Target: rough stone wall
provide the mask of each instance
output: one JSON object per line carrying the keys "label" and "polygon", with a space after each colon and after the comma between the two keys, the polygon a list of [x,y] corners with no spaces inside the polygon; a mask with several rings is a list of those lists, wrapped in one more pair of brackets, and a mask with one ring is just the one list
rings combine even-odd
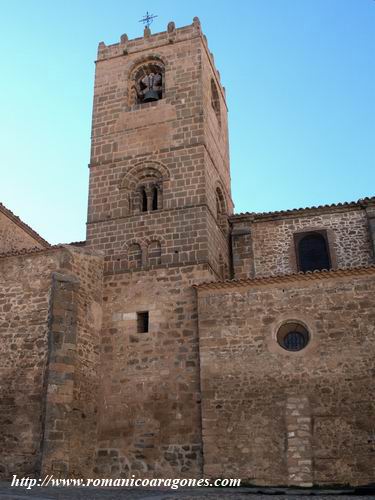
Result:
{"label": "rough stone wall", "polygon": [[[230,245],[229,241],[230,227],[228,221],[228,217],[233,208],[230,196],[230,192],[224,188],[224,184],[220,180],[219,175],[215,166],[211,160],[210,156],[206,151],[206,188],[208,208],[207,226],[208,244],[208,260],[213,268],[217,272],[219,279],[230,278],[229,272],[231,265]],[[216,196],[217,196],[216,190],[219,186],[225,199],[226,209],[224,214],[218,213]],[[220,268],[223,264],[225,269],[224,274]]]}
{"label": "rough stone wall", "polygon": [[232,264],[233,268],[233,278],[238,279],[251,278],[255,276],[254,267],[254,262],[253,245],[251,231],[248,224],[244,223],[235,223],[231,229]]}
{"label": "rough stone wall", "polygon": [[51,274],[59,265],[58,255],[54,251],[47,254],[38,254],[0,259],[0,355],[1,359],[0,370],[0,474],[4,477],[9,477],[13,474],[34,475],[40,465],[40,445],[42,434],[42,420],[44,396],[44,376],[47,359],[48,312],[51,281]]}
{"label": "rough stone wall", "polygon": [[[361,271],[341,271],[284,279],[280,278],[248,283],[242,286],[228,285],[217,288],[198,288],[198,297],[204,460],[204,473],[209,476],[236,476],[258,484],[367,484],[375,481],[375,463],[373,429],[374,400],[375,292],[374,268]],[[298,352],[288,352],[275,341],[279,325],[286,320],[300,320],[308,327],[311,338],[306,348]]]}
{"label": "rough stone wall", "polygon": [[75,252],[71,263],[72,273],[79,281],[79,286],[76,304],[77,310],[77,337],[75,375],[73,391],[73,404],[71,417],[70,460],[70,474],[76,477],[80,475],[87,477],[92,473],[95,461],[97,434],[99,380],[100,339],[102,323],[103,271],[104,264],[102,255],[90,255],[91,252]]}
{"label": "rough stone wall", "polygon": [[149,263],[148,258],[148,246],[154,241],[159,241],[162,249],[161,265],[193,263],[201,261],[207,261],[208,249],[207,220],[210,216],[204,206],[182,207],[178,210],[169,211],[165,210],[156,211],[128,217],[121,219],[114,219],[99,223],[90,224],[87,229],[91,247],[103,249],[106,254],[106,270],[110,272],[128,269],[129,247],[136,242],[143,248],[143,267],[147,267]]}
{"label": "rough stone wall", "polygon": [[42,460],[41,475],[52,474],[65,476],[69,475],[70,454],[71,418],[75,372],[77,333],[77,300],[79,281],[74,277],[70,275],[54,272],[52,276],[51,298],[50,302],[48,340],[48,353],[47,368],[45,380],[46,396],[43,419]]}
{"label": "rough stone wall", "polygon": [[366,212],[368,223],[369,233],[369,237],[372,248],[372,252],[374,260],[375,262],[375,205],[374,201],[371,205],[366,208]]}
{"label": "rough stone wall", "polygon": [[101,316],[103,258],[97,255],[91,255],[83,249],[65,253],[61,268],[52,275],[52,285],[49,330],[49,351],[46,383],[47,389],[42,466],[43,474],[52,473],[56,476],[89,477],[93,472],[97,432],[97,420],[99,383],[98,378],[99,356],[99,337],[101,326]]}
{"label": "rough stone wall", "polygon": [[92,472],[96,434],[96,409],[98,350],[98,337],[100,326],[100,313],[102,258],[70,247],[17,256],[3,257],[0,261],[0,348],[2,361],[0,371],[1,384],[0,391],[0,473],[2,477],[9,477],[13,474],[24,475],[36,475],[40,473],[68,474],[76,472],[85,473]]}
{"label": "rough stone wall", "polygon": [[[208,209],[211,216],[208,221],[209,225],[207,232],[209,236],[209,261],[214,269],[218,272],[220,279],[229,277],[230,264],[229,245],[229,225],[226,218],[233,213],[233,202],[231,198],[228,127],[225,91],[220,82],[220,74],[215,68],[213,55],[209,50],[205,37],[202,44],[202,59],[201,86],[204,122],[205,168],[205,190]],[[225,204],[225,210],[223,214],[219,214],[217,210],[217,188],[221,191]],[[212,104],[212,85],[214,85],[218,95],[219,111],[215,111]]]}
{"label": "rough stone wall", "polygon": [[42,244],[34,238],[0,211],[0,254],[26,248],[44,248]]}
{"label": "rough stone wall", "polygon": [[[196,299],[192,284],[213,278],[207,266],[185,266],[126,273],[105,277],[104,294],[104,309],[101,356],[101,396],[97,467],[94,472],[101,477],[136,475],[142,477],[201,477],[201,435],[199,365]],[[149,311],[149,333],[137,333],[137,312]]]}
{"label": "rough stone wall", "polygon": [[216,273],[218,279],[230,279],[231,261],[229,238],[229,227],[221,228],[217,222],[217,217],[215,217],[210,212],[207,220],[210,237],[208,241],[208,247],[209,261],[213,269]]}
{"label": "rough stone wall", "polygon": [[[208,204],[212,212],[216,212],[215,190],[218,185],[221,188],[225,197],[227,206],[227,212],[229,215],[233,213],[233,203],[231,199],[230,169],[229,154],[229,141],[228,130],[227,109],[225,95],[225,91],[220,82],[219,74],[214,65],[213,55],[209,53],[207,43],[203,43],[202,48],[202,86],[204,118],[204,131],[206,154],[206,164],[207,168],[206,173],[206,189]],[[211,81],[212,79],[219,95],[219,100],[220,112],[218,117],[212,105],[212,94]]]}
{"label": "rough stone wall", "polygon": [[330,210],[306,210],[300,215],[286,214],[280,216],[269,214],[248,217],[248,221],[242,216],[232,217],[233,229],[250,229],[251,237],[237,239],[237,246],[234,250],[234,261],[237,255],[237,272],[236,277],[260,277],[298,272],[294,239],[294,233],[321,230],[326,230],[333,269],[335,268],[367,266],[373,262],[373,254],[366,212],[358,206],[350,209]]}

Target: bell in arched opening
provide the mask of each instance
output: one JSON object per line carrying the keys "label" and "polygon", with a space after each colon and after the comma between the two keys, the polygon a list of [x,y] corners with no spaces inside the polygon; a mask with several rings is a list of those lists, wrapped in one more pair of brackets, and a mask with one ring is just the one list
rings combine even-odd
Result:
{"label": "bell in arched opening", "polygon": [[161,74],[157,73],[152,73],[152,72],[147,75],[143,77],[140,83],[142,96],[142,102],[150,102],[159,100],[161,98],[162,84],[162,78]]}

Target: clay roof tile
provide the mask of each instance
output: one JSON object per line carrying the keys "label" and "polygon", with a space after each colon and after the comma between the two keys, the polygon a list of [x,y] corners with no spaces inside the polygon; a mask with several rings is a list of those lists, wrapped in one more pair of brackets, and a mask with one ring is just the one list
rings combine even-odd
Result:
{"label": "clay roof tile", "polygon": [[340,277],[347,276],[371,274],[375,272],[375,264],[370,264],[372,265],[349,268],[344,268],[327,270],[327,269],[304,272],[290,273],[280,274],[269,276],[218,281],[205,282],[198,284],[192,286],[197,289],[215,289],[226,288],[235,286],[258,285],[290,281],[323,279],[333,277]]}
{"label": "clay roof tile", "polygon": [[362,198],[356,201],[347,202],[343,202],[306,207],[302,207],[298,208],[267,212],[245,212],[234,214],[229,218],[234,219],[249,216],[253,217],[254,219],[266,217],[279,216],[293,214],[306,211],[331,209],[343,207],[364,207],[375,204],[375,196],[373,197],[368,197]]}

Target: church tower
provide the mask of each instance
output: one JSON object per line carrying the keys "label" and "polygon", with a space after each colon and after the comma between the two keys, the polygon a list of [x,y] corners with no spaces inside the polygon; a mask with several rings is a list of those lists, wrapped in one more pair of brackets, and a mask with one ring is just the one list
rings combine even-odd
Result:
{"label": "church tower", "polygon": [[[90,184],[87,240],[89,244],[105,251],[108,273],[160,264],[169,265],[207,263],[219,277],[222,272],[220,266],[228,267],[227,215],[232,213],[228,148],[227,113],[224,91],[205,37],[201,32],[199,20],[195,17],[193,25],[176,30],[174,23],[169,23],[167,32],[151,35],[147,27],[143,38],[129,40],[123,35],[120,43],[109,46],[99,45],[96,73],[92,130],[92,147],[90,165]],[[151,252],[146,243],[153,241]]]}
{"label": "church tower", "polygon": [[232,214],[225,93],[198,19],[194,18],[192,25],[177,29],[169,22],[166,32],[154,34],[146,27],[142,38],[131,40],[124,34],[119,43],[109,46],[100,42],[96,66],[91,150],[87,245],[105,253],[104,304],[100,375],[102,388],[99,415],[97,469],[103,476],[133,473],[158,477],[167,475],[192,477],[201,473],[201,436],[200,391],[196,295],[192,284],[226,278],[230,276],[230,264],[228,216]]}

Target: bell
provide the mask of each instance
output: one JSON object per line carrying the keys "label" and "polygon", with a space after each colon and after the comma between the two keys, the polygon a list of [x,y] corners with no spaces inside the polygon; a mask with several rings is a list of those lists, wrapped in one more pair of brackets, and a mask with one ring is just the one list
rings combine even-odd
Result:
{"label": "bell", "polygon": [[149,89],[144,95],[143,102],[150,102],[159,100],[159,94],[154,90]]}

